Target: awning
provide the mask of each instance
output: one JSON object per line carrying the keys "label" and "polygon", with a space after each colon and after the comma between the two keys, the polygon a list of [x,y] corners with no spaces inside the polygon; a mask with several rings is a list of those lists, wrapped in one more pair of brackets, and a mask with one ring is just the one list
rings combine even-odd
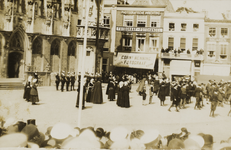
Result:
{"label": "awning", "polygon": [[153,69],[155,64],[156,58],[156,54],[149,54],[133,53],[118,53],[118,55],[113,57],[113,65],[119,67],[135,68],[148,69]]}
{"label": "awning", "polygon": [[176,60],[172,60],[170,63],[170,74],[173,75],[191,75],[191,61],[186,61]]}

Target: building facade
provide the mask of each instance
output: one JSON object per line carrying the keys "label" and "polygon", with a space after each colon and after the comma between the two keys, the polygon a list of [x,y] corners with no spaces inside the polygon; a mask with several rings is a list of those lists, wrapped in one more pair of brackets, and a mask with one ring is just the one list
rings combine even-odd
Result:
{"label": "building facade", "polygon": [[203,60],[204,40],[204,13],[189,13],[184,10],[180,12],[170,13],[165,13],[164,18],[163,46],[163,49],[161,53],[161,63],[159,64],[165,73],[169,78],[173,78],[175,76],[181,76],[190,75],[193,77],[197,75],[202,73]]}
{"label": "building facade", "polygon": [[[82,62],[85,18],[85,9],[86,11],[85,1],[69,0],[71,1],[53,0],[4,0],[0,2],[0,78],[3,79],[11,78],[26,79],[28,75],[36,71],[39,75],[44,84],[41,85],[51,85],[54,81],[54,74],[62,71],[79,73],[82,67],[84,67],[86,72],[90,73],[101,72],[102,60],[102,55],[101,51],[103,47],[104,43],[108,41],[108,33],[110,29],[103,26],[103,1],[98,6],[97,1],[93,0],[89,1],[88,28],[88,40],[86,50],[86,57],[85,62]],[[97,8],[101,8],[98,14],[97,12]],[[98,21],[99,26],[96,25]]]}
{"label": "building facade", "polygon": [[170,4],[161,3],[161,1],[157,1],[154,3],[151,1],[144,1],[136,0],[132,4],[128,5],[128,4],[123,5],[119,4],[105,4],[104,11],[105,18],[109,18],[110,26],[111,29],[110,34],[109,45],[105,44],[104,58],[103,59],[105,63],[104,68],[107,72],[111,71],[133,73],[144,73],[150,71],[158,72],[159,68],[158,67],[159,61],[158,63],[159,54],[163,44],[163,24],[164,12],[166,8]]}
{"label": "building facade", "polygon": [[207,16],[205,19],[205,42],[205,48],[204,63],[203,70],[202,74],[207,75],[228,76],[230,75],[230,64],[231,58],[230,60],[231,40],[231,20],[230,20],[223,18],[222,14],[221,13],[219,18],[213,18],[213,16]]}

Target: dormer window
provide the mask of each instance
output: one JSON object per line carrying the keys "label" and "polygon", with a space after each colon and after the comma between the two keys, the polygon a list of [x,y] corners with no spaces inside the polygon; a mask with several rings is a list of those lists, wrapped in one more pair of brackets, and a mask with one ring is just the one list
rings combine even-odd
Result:
{"label": "dormer window", "polygon": [[169,31],[175,31],[175,23],[169,23]]}
{"label": "dormer window", "polygon": [[186,23],[182,23],[181,26],[181,31],[186,31],[187,24]]}

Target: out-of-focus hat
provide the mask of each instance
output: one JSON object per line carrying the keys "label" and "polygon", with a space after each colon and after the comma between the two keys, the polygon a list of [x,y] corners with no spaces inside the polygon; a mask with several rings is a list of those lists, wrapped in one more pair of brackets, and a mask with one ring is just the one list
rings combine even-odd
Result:
{"label": "out-of-focus hat", "polygon": [[170,149],[184,149],[185,147],[185,145],[183,141],[179,139],[173,139],[169,142],[168,147]]}
{"label": "out-of-focus hat", "polygon": [[205,134],[201,137],[204,139],[204,145],[210,145],[214,143],[213,138],[213,136],[209,134]]}
{"label": "out-of-focus hat", "polygon": [[159,137],[159,131],[157,130],[148,130],[144,132],[144,135],[139,139],[143,142],[142,143],[146,144],[151,142],[155,140]]}
{"label": "out-of-focus hat", "polygon": [[3,126],[5,128],[6,128],[11,125],[13,125],[17,123],[17,120],[14,118],[8,118],[5,122]]}
{"label": "out-of-focus hat", "polygon": [[56,139],[64,139],[68,137],[71,133],[72,129],[71,126],[65,123],[60,123],[62,122],[55,124],[52,129],[50,133],[51,136]]}
{"label": "out-of-focus hat", "polygon": [[27,146],[27,136],[25,134],[21,133],[11,133],[13,134],[8,134],[1,137],[0,138],[0,148],[13,147],[23,147]]}
{"label": "out-of-focus hat", "polygon": [[129,147],[129,143],[127,139],[122,139],[117,141],[116,141],[113,143],[112,144],[110,147],[110,149],[117,149],[115,150],[122,149],[128,149]]}
{"label": "out-of-focus hat", "polygon": [[201,136],[197,135],[191,135],[190,134],[189,139],[191,139],[195,141],[199,144],[200,148],[202,148],[203,147],[205,142],[204,141],[204,140]]}
{"label": "out-of-focus hat", "polygon": [[49,127],[48,127],[46,132],[45,135],[49,136],[53,127],[51,126]]}
{"label": "out-of-focus hat", "polygon": [[6,130],[7,130],[7,134],[15,133],[19,132],[18,125],[12,125],[8,126]]}
{"label": "out-of-focus hat", "polygon": [[81,148],[85,149],[87,148],[90,149],[100,149],[100,143],[97,141],[91,141],[87,138],[85,137],[79,138],[81,137],[76,137],[67,142],[62,143],[61,148],[64,149],[71,149],[69,148],[76,149],[83,149]]}
{"label": "out-of-focus hat", "polygon": [[131,140],[130,143],[130,148],[133,149],[145,149],[145,145],[141,142],[142,141],[136,138],[135,138]]}
{"label": "out-of-focus hat", "polygon": [[118,141],[126,138],[128,134],[128,130],[125,128],[120,126],[118,127],[117,127],[111,130],[110,137],[111,140],[115,142],[116,141]]}
{"label": "out-of-focus hat", "polygon": [[79,136],[80,138],[84,137],[91,141],[93,141],[97,140],[95,133],[90,129],[85,129]]}

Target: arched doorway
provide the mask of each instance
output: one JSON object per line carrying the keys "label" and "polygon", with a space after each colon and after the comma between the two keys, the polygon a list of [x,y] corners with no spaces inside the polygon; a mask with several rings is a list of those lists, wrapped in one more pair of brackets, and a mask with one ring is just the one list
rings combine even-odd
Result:
{"label": "arched doorway", "polygon": [[52,42],[51,47],[51,54],[50,52],[51,60],[51,70],[54,72],[59,72],[59,68],[60,54],[60,40],[56,39]]}
{"label": "arched doorway", "polygon": [[68,63],[67,61],[67,66],[68,70],[66,71],[71,72],[75,72],[75,67],[76,53],[76,42],[75,41],[71,41],[68,46],[68,60],[67,58]]}
{"label": "arched doorway", "polygon": [[10,42],[10,45],[8,59],[8,77],[11,78],[23,78],[24,70],[24,66],[23,55],[24,53],[23,42],[22,38],[18,32],[16,32],[12,38]]}
{"label": "arched doorway", "polygon": [[11,78],[19,78],[23,76],[21,76],[23,69],[22,70],[23,65],[22,62],[21,62],[23,58],[23,54],[19,52],[13,52],[9,54],[8,61],[8,77]]}

